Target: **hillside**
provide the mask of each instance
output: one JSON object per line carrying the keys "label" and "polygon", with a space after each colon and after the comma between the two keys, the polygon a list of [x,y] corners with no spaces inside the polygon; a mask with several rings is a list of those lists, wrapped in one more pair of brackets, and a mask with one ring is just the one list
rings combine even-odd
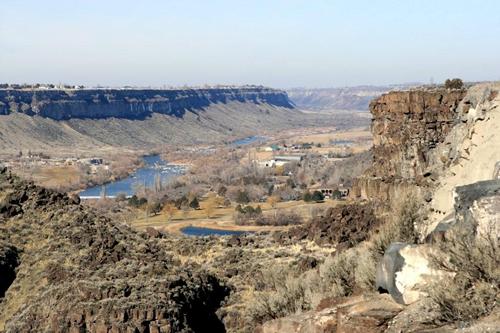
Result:
{"label": "hillside", "polygon": [[71,151],[91,151],[97,148],[122,147],[133,148],[152,148],[159,145],[210,143],[289,128],[321,125],[350,126],[365,124],[366,120],[347,116],[329,117],[311,114],[305,114],[296,109],[283,91],[258,87],[190,89],[181,90],[19,90],[12,89],[0,90],[0,150],[5,153],[14,153],[20,150]]}

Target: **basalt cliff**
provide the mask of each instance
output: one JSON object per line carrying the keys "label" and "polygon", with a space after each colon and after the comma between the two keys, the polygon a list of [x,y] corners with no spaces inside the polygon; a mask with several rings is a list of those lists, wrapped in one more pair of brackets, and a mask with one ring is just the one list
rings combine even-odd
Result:
{"label": "basalt cliff", "polygon": [[[450,171],[454,168],[466,167],[471,177],[463,179],[463,185],[469,182],[492,179],[494,172],[495,164],[498,158],[496,149],[489,149],[488,163],[483,156],[485,148],[492,145],[497,134],[488,127],[494,126],[498,101],[498,83],[475,85],[467,90],[425,89],[393,92],[385,94],[371,102],[373,144],[373,164],[362,177],[358,179],[353,191],[354,196],[383,202],[387,202],[410,191],[420,192],[428,202],[438,198],[433,195],[435,190],[444,184],[451,175]],[[473,164],[482,166],[480,176]]]}
{"label": "basalt cliff", "polygon": [[74,152],[117,147],[150,149],[159,146],[185,144],[214,143],[296,127],[313,126],[358,126],[367,120],[340,115],[335,117],[306,114],[296,109],[285,92],[268,88],[251,86],[236,88],[181,89],[173,90],[133,89],[78,89],[74,90],[0,89],[0,151],[14,153],[20,150],[39,150],[53,153],[59,151]]}
{"label": "basalt cliff", "polygon": [[186,112],[193,112],[200,111],[212,104],[233,102],[266,104],[278,107],[293,108],[292,104],[284,92],[268,88],[253,87],[251,88],[230,88],[161,90],[147,89],[110,89],[48,90],[0,90],[0,114],[22,113],[29,115],[36,115],[56,120],[119,118],[132,120],[148,118],[154,113],[163,114],[181,118]]}

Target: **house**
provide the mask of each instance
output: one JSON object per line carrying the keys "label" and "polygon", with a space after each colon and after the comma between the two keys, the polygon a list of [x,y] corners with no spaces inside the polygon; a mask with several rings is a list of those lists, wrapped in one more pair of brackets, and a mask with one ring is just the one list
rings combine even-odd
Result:
{"label": "house", "polygon": [[291,162],[300,162],[302,161],[304,156],[302,155],[275,155],[274,158],[276,161]]}
{"label": "house", "polygon": [[271,159],[269,160],[257,161],[257,164],[261,167],[277,167],[285,165],[285,164],[289,162],[285,161],[280,161],[275,159]]}

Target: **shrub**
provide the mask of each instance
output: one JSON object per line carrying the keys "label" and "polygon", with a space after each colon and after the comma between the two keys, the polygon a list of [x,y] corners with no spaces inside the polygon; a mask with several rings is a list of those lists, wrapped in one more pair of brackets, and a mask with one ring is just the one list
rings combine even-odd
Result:
{"label": "shrub", "polygon": [[148,212],[154,215],[157,215],[162,209],[162,204],[159,202],[155,202],[148,204]]}
{"label": "shrub", "polygon": [[255,223],[256,225],[265,226],[263,225],[273,226],[277,226],[294,225],[301,224],[303,221],[302,217],[297,213],[293,211],[291,212],[287,212],[281,211],[271,215],[265,216],[261,215],[256,218]]}
{"label": "shrub", "polygon": [[147,199],[142,197],[140,198],[139,198],[135,195],[132,196],[132,197],[128,199],[128,203],[130,206],[138,208],[146,204],[147,203]]}
{"label": "shrub", "polygon": [[189,206],[193,209],[199,209],[200,207],[198,199],[196,198],[197,197],[193,198],[189,204]]}
{"label": "shrub", "polygon": [[237,194],[236,200],[235,200],[236,202],[241,204],[245,204],[250,202],[250,199],[248,193],[245,191],[243,191],[239,190]]}
{"label": "shrub", "polygon": [[449,272],[455,276],[451,279],[446,279],[446,287],[443,286],[443,281],[439,281],[429,287],[429,294],[440,310],[439,320],[443,322],[470,321],[489,314],[500,301],[500,253],[496,233],[489,233],[488,235],[475,237],[465,232],[455,231],[444,241],[438,243],[442,255],[432,257],[432,263],[439,269]]}
{"label": "shrub", "polygon": [[306,202],[311,202],[312,200],[312,196],[310,192],[308,191],[306,191],[303,195],[303,200]]}
{"label": "shrub", "polygon": [[458,78],[453,78],[455,79],[447,79],[445,82],[445,88],[450,89],[462,89],[464,86],[464,84],[462,80]]}
{"label": "shrub", "polygon": [[408,197],[404,199],[395,201],[392,206],[394,213],[393,218],[387,222],[378,230],[374,234],[371,238],[372,248],[371,246],[375,258],[383,255],[391,243],[395,242],[418,243],[419,239],[419,234],[418,229],[423,223],[423,216],[419,207],[419,201],[414,195],[408,195]]}
{"label": "shrub", "polygon": [[117,202],[127,201],[127,197],[125,193],[120,193],[116,195],[115,200]]}
{"label": "shrub", "polygon": [[285,267],[281,266],[263,269],[261,277],[257,276],[260,284],[259,290],[254,293],[255,301],[248,304],[248,314],[254,322],[261,323],[268,320],[285,316],[298,312],[310,310],[316,307],[321,300],[330,297],[350,296],[356,288],[372,288],[375,275],[375,266],[368,250],[364,248],[360,250],[353,248],[336,255],[329,257],[316,269],[307,271],[299,275],[294,274],[297,270],[290,266]]}
{"label": "shrub", "polygon": [[311,197],[312,201],[320,202],[324,200],[324,196],[322,192],[318,191],[314,191]]}
{"label": "shrub", "polygon": [[251,221],[254,220],[262,215],[262,210],[260,206],[260,205],[255,208],[249,205],[244,207],[240,205],[238,205],[235,209],[236,213],[234,218],[237,225],[242,225],[251,224]]}

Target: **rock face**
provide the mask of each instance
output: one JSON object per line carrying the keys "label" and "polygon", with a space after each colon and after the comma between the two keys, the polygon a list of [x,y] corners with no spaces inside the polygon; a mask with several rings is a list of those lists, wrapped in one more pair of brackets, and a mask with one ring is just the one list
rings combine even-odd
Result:
{"label": "rock face", "polygon": [[416,90],[392,92],[385,94],[371,102],[370,109],[373,116],[372,123],[373,145],[373,165],[366,173],[364,177],[360,177],[353,189],[354,195],[365,198],[385,200],[392,198],[398,193],[407,190],[414,184],[425,184],[428,171],[429,166],[433,165],[432,152],[446,137],[453,127],[460,119],[458,109],[460,102],[466,94],[466,90],[437,90]]}
{"label": "rock face", "polygon": [[143,119],[157,113],[178,117],[182,117],[186,111],[197,112],[212,104],[235,101],[242,102],[263,103],[281,107],[292,108],[293,106],[284,92],[272,89],[259,87],[243,87],[241,88],[161,90],[146,89],[142,90],[130,89],[68,90],[0,90],[0,114],[21,113],[49,118],[56,120],[81,119],[99,119],[111,117],[129,119]]}
{"label": "rock face", "polygon": [[416,90],[415,91],[393,92],[386,94],[375,100],[370,105],[370,110],[373,116],[372,129],[374,145],[373,150],[374,158],[372,172],[375,177],[390,177],[419,180],[424,175],[430,160],[429,152],[442,142],[451,129],[458,120],[457,108],[460,101],[464,98],[466,91],[454,91],[438,90],[434,91]]}
{"label": "rock face", "polygon": [[0,287],[5,294],[0,300],[0,331],[15,332],[205,332],[207,328],[214,332],[223,332],[225,328],[215,313],[230,291],[217,278],[200,270],[185,271],[159,244],[159,239],[135,232],[126,226],[97,215],[91,210],[80,205],[65,195],[40,188],[12,177],[5,170],[0,173],[0,201],[4,206],[13,205],[20,207],[13,215],[9,209],[0,215],[0,266],[1,272]]}
{"label": "rock face", "polygon": [[464,227],[472,229],[472,232],[477,235],[495,235],[494,239],[500,238],[500,180],[491,180],[489,181],[483,181],[468,185],[460,186],[455,189],[455,223],[460,224]]}

